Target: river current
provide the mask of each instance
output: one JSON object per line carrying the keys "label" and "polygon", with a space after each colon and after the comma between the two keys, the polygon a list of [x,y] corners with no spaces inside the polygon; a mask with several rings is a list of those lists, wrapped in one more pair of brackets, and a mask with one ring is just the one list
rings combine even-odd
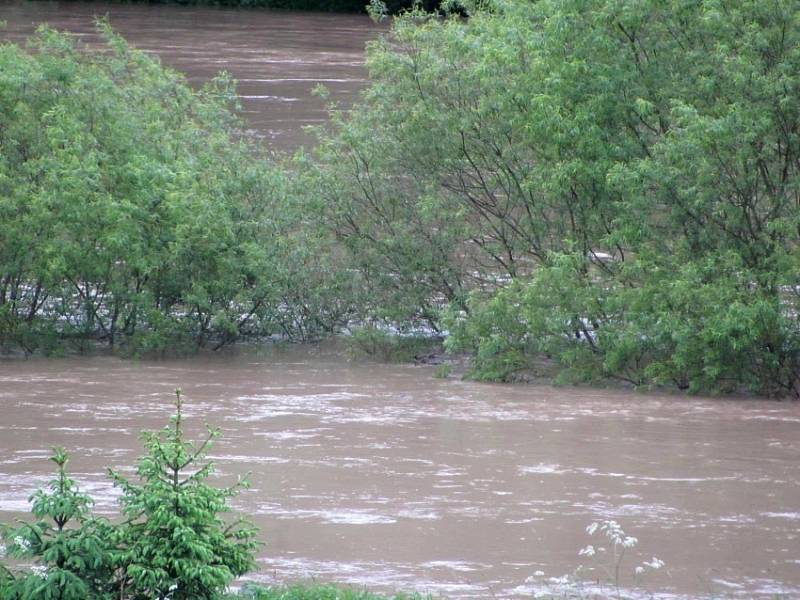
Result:
{"label": "river current", "polygon": [[[217,8],[94,2],[38,2],[0,2],[0,21],[6,21],[6,27],[0,27],[0,41],[22,42],[44,22],[55,29],[73,32],[90,45],[99,41],[94,24],[96,16],[107,17],[113,28],[137,47],[160,58],[165,65],[185,73],[189,82],[197,88],[221,71],[229,72],[236,80],[244,117],[269,148],[290,153],[302,146],[311,147],[315,138],[303,128],[324,124],[327,119],[327,104],[334,103],[343,107],[349,107],[365,84],[364,47],[367,41],[375,38],[382,29],[364,15],[221,9]],[[329,96],[324,99],[311,93],[318,84],[328,89]]]}
{"label": "river current", "polygon": [[570,573],[597,560],[577,555],[586,544],[602,545],[599,535],[587,536],[587,524],[613,518],[640,541],[623,563],[623,585],[633,586],[633,568],[657,555],[667,566],[646,575],[641,592],[658,592],[658,597],[748,597],[800,596],[800,404],[755,400],[706,399],[565,387],[494,385],[434,378],[432,367],[352,363],[333,350],[292,347],[158,362],[126,361],[110,357],[20,360],[0,362],[0,521],[22,516],[31,492],[49,480],[48,448],[60,444],[72,451],[72,470],[85,489],[99,498],[99,511],[114,512],[115,492],[104,475],[104,467],[129,468],[141,451],[138,432],[162,427],[171,413],[173,390],[180,386],[186,394],[189,430],[200,436],[205,422],[222,428],[223,437],[211,452],[222,484],[250,471],[251,486],[234,503],[258,524],[264,542],[255,579],[266,583],[311,578],[363,585],[379,590],[402,589],[442,594],[450,598],[524,598],[548,586],[547,579]]}

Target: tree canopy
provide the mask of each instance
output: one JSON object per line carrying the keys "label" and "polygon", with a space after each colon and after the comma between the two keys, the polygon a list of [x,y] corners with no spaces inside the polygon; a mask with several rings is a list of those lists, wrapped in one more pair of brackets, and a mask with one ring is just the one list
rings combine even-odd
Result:
{"label": "tree canopy", "polygon": [[416,10],[396,20],[392,35],[372,45],[368,53],[371,84],[358,108],[341,116],[322,145],[318,169],[330,221],[349,250],[372,294],[368,309],[377,317],[426,319],[450,332],[449,347],[475,351],[474,376],[506,380],[553,366],[566,381],[612,377],[639,385],[668,384],[689,390],[724,391],[747,387],[762,393],[799,393],[800,343],[797,315],[800,218],[800,103],[800,8],[795,1],[576,0],[502,1],[483,3],[468,16],[440,19]]}
{"label": "tree canopy", "polygon": [[25,49],[10,43],[0,46],[0,246],[0,346],[20,346],[29,350],[54,348],[71,339],[99,341],[136,352],[195,345],[217,347],[246,335],[280,335],[305,340],[330,329],[337,318],[336,281],[329,277],[323,240],[303,225],[303,215],[285,175],[254,140],[243,135],[243,126],[233,114],[235,97],[232,81],[224,73],[200,90],[192,90],[181,75],[134,49],[100,22],[106,45],[92,49],[82,47],[68,35],[42,28]]}

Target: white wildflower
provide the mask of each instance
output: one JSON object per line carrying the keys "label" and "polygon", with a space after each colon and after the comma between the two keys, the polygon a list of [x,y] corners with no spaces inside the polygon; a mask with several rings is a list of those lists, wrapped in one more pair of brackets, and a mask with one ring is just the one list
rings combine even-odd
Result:
{"label": "white wildflower", "polygon": [[637,566],[634,571],[638,575],[642,574],[644,571],[644,567],[640,566]]}
{"label": "white wildflower", "polygon": [[587,545],[587,546],[579,551],[579,556],[585,556],[590,557],[595,555],[595,548],[591,545]]}
{"label": "white wildflower", "polygon": [[602,522],[601,529],[604,532],[606,537],[616,546],[621,546],[626,548],[635,546],[638,542],[637,538],[631,536],[627,536],[625,532],[619,523],[612,520]]}
{"label": "white wildflower", "polygon": [[601,524],[600,529],[605,533],[606,537],[612,541],[616,545],[621,545],[625,537],[625,533],[619,524],[615,521],[611,520],[607,520]]}
{"label": "white wildflower", "polygon": [[36,576],[45,580],[48,570],[46,566],[33,566],[32,565],[31,570]]}
{"label": "white wildflower", "polygon": [[595,522],[594,522],[585,528],[588,535],[593,535],[597,530],[599,526],[599,523]]}
{"label": "white wildflower", "polygon": [[623,541],[621,545],[626,548],[630,548],[635,546],[638,542],[637,538],[630,536],[626,536]]}
{"label": "white wildflower", "polygon": [[26,539],[20,536],[16,536],[14,539],[14,544],[21,548],[22,550],[26,551],[30,549],[30,542]]}
{"label": "white wildflower", "polygon": [[647,566],[648,566],[653,569],[658,569],[662,568],[665,564],[664,561],[661,560],[656,557],[652,557],[651,561],[642,563]]}

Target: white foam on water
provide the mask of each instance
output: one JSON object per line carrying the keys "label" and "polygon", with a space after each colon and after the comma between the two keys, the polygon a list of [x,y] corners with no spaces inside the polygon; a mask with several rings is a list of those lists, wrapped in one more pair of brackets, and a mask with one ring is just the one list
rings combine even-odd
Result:
{"label": "white foam on water", "polygon": [[539,463],[538,465],[528,466],[522,466],[518,467],[519,472],[525,474],[564,474],[569,472],[556,464]]}
{"label": "white foam on water", "polygon": [[759,514],[765,517],[792,520],[800,520],[800,512],[763,512]]}

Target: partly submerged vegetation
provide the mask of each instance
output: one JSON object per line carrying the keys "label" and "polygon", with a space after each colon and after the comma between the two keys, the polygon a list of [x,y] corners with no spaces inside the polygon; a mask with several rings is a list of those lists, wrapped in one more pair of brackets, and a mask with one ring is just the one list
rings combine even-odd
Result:
{"label": "partly submerged vegetation", "polygon": [[365,314],[390,321],[426,320],[435,329],[449,331],[448,347],[474,352],[473,376],[510,381],[545,364],[564,382],[614,378],[637,386],[666,385],[695,392],[750,389],[762,394],[800,394],[800,328],[798,322],[800,235],[800,7],[793,1],[642,2],[546,0],[485,2],[467,18],[439,19],[417,12],[395,20],[392,35],[372,45],[367,58],[372,83],[354,112],[338,114],[332,133],[321,144],[316,168],[320,183],[314,193],[324,199],[324,223],[336,231],[369,294]]}
{"label": "partly submerged vegetation", "polygon": [[[338,112],[315,152],[282,164],[243,131],[231,80],[223,75],[198,91],[101,25],[106,44],[98,51],[81,47],[69,36],[42,29],[25,49],[6,43],[0,50],[0,347],[31,352],[104,344],[132,354],[188,350],[266,336],[310,340],[348,330],[353,351],[387,360],[425,358],[432,341],[472,355],[472,376],[505,382],[547,369],[563,381],[622,380],[638,386],[668,385],[694,392],[748,389],[768,395],[800,395],[800,105],[800,10],[794,2],[595,2],[498,0],[449,19],[414,11],[397,19],[391,33],[367,52],[371,83],[355,110]],[[216,431],[196,445],[184,440],[180,397],[171,426],[144,437],[146,453],[132,478],[109,472],[121,492],[119,520],[100,519],[67,471],[67,452],[54,450],[55,479],[31,497],[33,522],[2,528],[10,563],[0,566],[0,598],[63,598],[226,598],[232,581],[255,568],[256,533],[247,521],[224,518],[243,482],[219,489],[208,482],[213,466],[204,459]],[[587,528],[606,537],[602,548],[587,544],[579,553],[590,565],[568,577],[532,576],[531,587],[557,598],[621,596],[623,557],[638,543],[611,520]],[[234,596],[265,600],[382,600],[369,592],[321,585],[264,587],[249,584]],[[623,565],[634,586],[648,569],[662,568],[658,557]]]}
{"label": "partly submerged vegetation", "polygon": [[500,0],[459,8],[458,15],[443,18],[415,10],[395,19],[391,33],[368,48],[370,83],[354,110],[338,111],[315,152],[282,166],[244,135],[230,111],[234,90],[224,77],[195,92],[178,75],[132,49],[106,29],[104,52],[80,50],[68,37],[45,30],[26,49],[4,44],[0,53],[0,202],[0,344],[33,351],[94,339],[135,353],[194,346],[217,347],[248,336],[278,335],[304,340],[366,325],[355,341],[374,345],[380,332],[442,334],[449,349],[473,353],[473,377],[511,381],[545,370],[561,381],[619,380],[638,386],[664,385],[694,392],[749,390],[766,395],[800,395],[800,105],[800,8],[792,0],[703,2]]}
{"label": "partly submerged vegetation", "polygon": [[199,91],[191,90],[183,77],[131,47],[101,23],[106,45],[94,52],[78,46],[70,36],[43,29],[23,48],[8,43],[0,47],[0,180],[0,347],[52,351],[71,343],[100,342],[135,353],[224,345],[244,335],[280,335],[293,339],[311,339],[334,328],[347,293],[336,288],[342,279],[327,264],[332,253],[322,238],[303,225],[305,217],[282,172],[268,160],[263,149],[241,134],[242,125],[233,115],[234,92],[231,80],[222,75]]}

